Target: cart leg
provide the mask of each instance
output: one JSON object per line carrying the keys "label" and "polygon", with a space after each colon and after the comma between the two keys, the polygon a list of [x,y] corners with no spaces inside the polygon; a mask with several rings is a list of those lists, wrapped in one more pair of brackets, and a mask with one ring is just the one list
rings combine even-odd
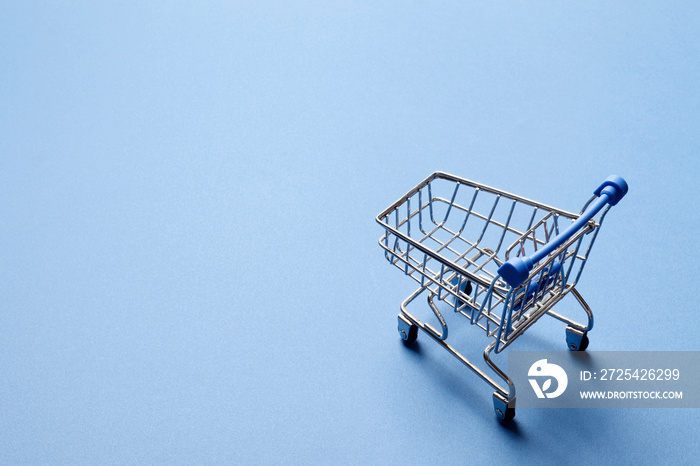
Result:
{"label": "cart leg", "polygon": [[496,416],[503,421],[511,421],[515,416],[515,406],[516,402],[515,387],[512,381],[490,358],[490,352],[494,349],[496,342],[492,342],[484,351],[484,360],[495,373],[507,383],[508,391],[501,389],[493,393],[493,399]]}
{"label": "cart leg", "polygon": [[590,331],[593,327],[594,320],[592,312],[589,306],[581,295],[576,288],[572,288],[571,292],[584,310],[588,318],[588,323],[584,331]]}
{"label": "cart leg", "polygon": [[398,329],[399,333],[403,340],[409,343],[415,342],[417,338],[418,327],[410,322],[403,314],[399,314],[398,319]]}
{"label": "cart leg", "polygon": [[571,351],[585,351],[589,344],[589,340],[586,333],[593,328],[593,315],[589,306],[578,291],[574,287],[571,291],[574,296],[586,313],[588,320],[588,325],[584,328],[568,325],[566,329],[566,337],[567,345]]}
{"label": "cart leg", "polygon": [[589,340],[586,333],[593,328],[594,321],[592,311],[586,302],[577,290],[572,287],[570,291],[579,303],[585,312],[588,320],[586,325],[581,324],[550,309],[546,312],[551,316],[567,324],[566,331],[566,335],[567,347],[572,351],[584,351],[588,346]]}
{"label": "cart leg", "polygon": [[496,415],[499,419],[506,422],[512,420],[515,416],[515,398],[509,400],[498,392],[494,392],[493,397],[494,407]]}

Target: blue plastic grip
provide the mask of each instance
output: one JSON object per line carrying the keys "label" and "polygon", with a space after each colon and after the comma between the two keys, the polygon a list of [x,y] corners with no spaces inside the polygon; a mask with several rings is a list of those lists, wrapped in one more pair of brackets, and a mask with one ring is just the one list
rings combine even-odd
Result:
{"label": "blue plastic grip", "polygon": [[612,206],[616,205],[626,194],[628,191],[628,186],[626,182],[622,177],[615,175],[611,175],[593,192],[597,196],[601,196],[601,194],[608,194],[608,203]]}
{"label": "blue plastic grip", "polygon": [[601,210],[608,204],[612,206],[616,205],[628,191],[628,185],[622,177],[615,175],[611,175],[593,192],[599,198],[590,204],[584,213],[564,231],[529,257],[516,257],[503,264],[498,270],[498,273],[513,289],[523,283],[528,277],[535,264],[547,256],[564,243],[583,227]]}
{"label": "blue plastic grip", "polygon": [[509,284],[514,288],[524,282],[527,278],[534,265],[530,258],[526,257],[516,257],[503,264],[498,270],[499,275]]}

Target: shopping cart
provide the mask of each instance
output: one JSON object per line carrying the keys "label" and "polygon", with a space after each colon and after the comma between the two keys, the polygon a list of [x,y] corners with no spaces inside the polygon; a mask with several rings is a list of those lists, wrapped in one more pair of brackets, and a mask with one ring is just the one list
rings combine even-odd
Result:
{"label": "shopping cart", "polygon": [[[593,314],[576,287],[605,215],[628,191],[627,183],[620,176],[609,176],[594,192],[579,214],[567,212],[449,174],[435,172],[376,217],[376,221],[386,230],[379,241],[387,260],[419,283],[420,287],[402,303],[398,321],[399,334],[408,342],[414,342],[420,328],[495,389],[493,397],[496,414],[501,420],[511,420],[515,414],[515,388],[510,378],[491,359],[491,352],[496,354],[505,349],[541,317],[546,314],[566,323],[566,342],[571,351],[584,351],[588,345],[587,332],[593,328]],[[506,389],[459,352],[453,344],[447,342],[448,326],[443,314],[445,308],[466,318],[469,323],[482,329],[491,340],[483,354],[486,364],[506,383]],[[581,324],[551,309],[569,292],[574,296],[587,315],[587,324]],[[435,317],[434,323],[422,322],[408,311],[408,305],[425,292],[430,310]]]}

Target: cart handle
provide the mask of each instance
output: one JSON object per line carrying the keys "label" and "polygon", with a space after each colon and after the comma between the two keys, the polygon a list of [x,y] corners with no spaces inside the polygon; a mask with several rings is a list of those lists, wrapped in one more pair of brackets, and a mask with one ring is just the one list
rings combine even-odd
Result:
{"label": "cart handle", "polygon": [[577,231],[583,227],[601,210],[608,204],[613,207],[624,197],[628,190],[628,185],[622,177],[615,175],[611,175],[594,191],[594,195],[598,197],[567,229],[530,256],[512,258],[498,269],[498,274],[513,288],[522,284],[528,277],[535,264],[550,254],[574,235]]}

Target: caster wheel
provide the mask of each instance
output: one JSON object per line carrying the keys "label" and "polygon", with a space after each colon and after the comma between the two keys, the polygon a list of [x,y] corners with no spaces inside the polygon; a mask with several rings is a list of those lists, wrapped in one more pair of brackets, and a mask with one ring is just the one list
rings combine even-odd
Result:
{"label": "caster wheel", "polygon": [[[458,293],[465,296],[470,296],[472,292],[472,286],[471,281],[467,280],[460,283],[459,282]],[[465,302],[458,298],[456,300],[456,308],[460,308]],[[455,278],[450,282],[454,286],[458,285],[459,278]],[[455,304],[454,299],[450,300],[451,304]]]}
{"label": "caster wheel", "polygon": [[418,327],[414,325],[412,325],[409,329],[408,333],[406,333],[402,331],[400,331],[400,333],[403,339],[406,343],[412,343],[416,341],[417,339]]}
{"label": "caster wheel", "polygon": [[566,337],[567,345],[570,351],[585,351],[589,344],[589,340],[587,336],[587,332],[578,330],[571,327],[567,325],[566,333]]}
{"label": "caster wheel", "polygon": [[587,336],[588,335],[584,335],[578,348],[576,351],[585,351],[587,348],[589,344],[589,340]]}
{"label": "caster wheel", "polygon": [[398,328],[399,334],[403,340],[407,343],[412,343],[416,341],[418,332],[418,327],[412,324],[400,315],[398,318]]}
{"label": "caster wheel", "polygon": [[472,285],[471,283],[468,279],[460,288],[460,292],[465,295],[467,296],[471,295],[472,291]]}
{"label": "caster wheel", "polygon": [[515,400],[514,398],[509,401],[501,395],[495,391],[493,398],[495,413],[499,420],[503,422],[508,422],[514,419],[515,415]]}
{"label": "caster wheel", "polygon": [[[499,419],[503,422],[508,422],[514,419],[515,415],[515,409],[513,408],[506,408],[506,410],[504,414],[504,416],[502,419],[499,415]],[[498,412],[497,415],[498,417]]]}

